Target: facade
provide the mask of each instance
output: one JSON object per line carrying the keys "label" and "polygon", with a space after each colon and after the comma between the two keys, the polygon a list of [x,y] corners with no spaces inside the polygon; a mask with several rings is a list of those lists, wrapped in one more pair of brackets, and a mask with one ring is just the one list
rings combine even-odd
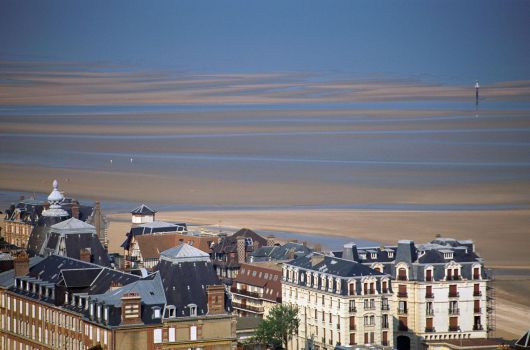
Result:
{"label": "facade", "polygon": [[212,247],[213,255],[213,260],[218,276],[224,279],[229,280],[236,277],[241,263],[248,262],[252,252],[263,246],[267,246],[268,240],[251,230],[243,228],[232,235],[223,237]]}
{"label": "facade", "polygon": [[180,250],[166,253],[158,271],[144,278],[79,260],[53,255],[31,265],[26,254],[16,257],[14,270],[0,274],[0,349],[87,349],[97,345],[104,349],[231,349],[235,344],[235,321],[227,309],[224,287],[219,285],[211,263],[192,249],[182,246]]}
{"label": "facade", "polygon": [[2,234],[6,242],[13,244],[21,248],[26,249],[32,233],[36,226],[42,225],[46,221],[46,217],[57,217],[61,219],[66,219],[72,217],[89,223],[95,226],[97,236],[105,247],[108,245],[107,234],[108,223],[100,208],[99,202],[96,202],[94,206],[81,205],[78,201],[70,198],[65,198],[62,193],[58,191],[58,182],[54,180],[54,188],[47,201],[42,201],[34,199],[27,199],[22,196],[17,204],[12,204],[5,212],[3,223],[4,228]]}
{"label": "facade", "polygon": [[133,267],[142,267],[148,269],[153,269],[158,264],[161,252],[177,246],[184,243],[197,248],[211,255],[212,250],[211,249],[212,245],[218,241],[218,237],[208,235],[206,236],[199,236],[187,234],[173,233],[165,233],[163,234],[139,235],[135,237],[138,246],[137,263]]}
{"label": "facade", "polygon": [[316,253],[284,263],[282,283],[282,303],[298,306],[300,325],[298,333],[291,341],[289,348],[294,349],[310,348],[320,350],[334,349],[336,345],[350,346],[367,344],[380,346],[389,349],[393,338],[392,307],[392,287],[390,275],[377,271],[357,262]]}
{"label": "facade", "polygon": [[405,240],[399,241],[397,246],[389,247],[374,247],[358,249],[354,244],[346,244],[340,255],[344,258],[353,260],[392,276],[394,286],[393,303],[393,314],[397,322],[395,332],[395,344],[398,349],[425,349],[433,341],[467,339],[483,339],[488,337],[488,331],[493,324],[493,299],[491,293],[490,281],[482,259],[475,253],[473,241],[459,241],[448,238],[438,238],[428,243],[416,245],[413,241]]}
{"label": "facade", "polygon": [[281,282],[282,278],[282,271],[281,266],[273,263],[256,263],[252,264],[242,263],[238,275],[233,281],[231,290],[232,298],[232,306],[236,315],[242,317],[252,317],[263,318],[267,316],[271,308],[282,302]]}

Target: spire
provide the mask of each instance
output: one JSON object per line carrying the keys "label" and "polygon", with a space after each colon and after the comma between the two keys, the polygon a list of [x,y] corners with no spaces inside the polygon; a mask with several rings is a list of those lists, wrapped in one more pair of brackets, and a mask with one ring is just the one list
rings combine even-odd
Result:
{"label": "spire", "polygon": [[54,217],[59,217],[68,216],[68,213],[62,209],[61,203],[64,201],[64,197],[58,189],[58,181],[55,179],[53,182],[53,189],[48,198],[49,208],[43,211],[42,214],[43,216]]}

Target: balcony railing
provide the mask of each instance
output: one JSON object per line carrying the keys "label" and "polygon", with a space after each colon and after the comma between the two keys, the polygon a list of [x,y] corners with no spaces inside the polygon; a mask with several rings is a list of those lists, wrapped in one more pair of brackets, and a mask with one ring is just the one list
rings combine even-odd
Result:
{"label": "balcony railing", "polygon": [[381,310],[388,310],[390,309],[389,304],[382,304],[381,306]]}
{"label": "balcony railing", "polygon": [[398,297],[407,297],[407,293],[406,291],[404,292],[398,292]]}
{"label": "balcony railing", "polygon": [[426,333],[431,333],[435,332],[435,328],[433,327],[426,327],[425,330]]}
{"label": "balcony railing", "polygon": [[480,331],[484,330],[483,326],[480,324],[476,324],[473,326],[473,330],[476,331]]}
{"label": "balcony railing", "polygon": [[350,332],[351,331],[355,331],[356,329],[356,325],[354,324],[350,324],[349,327]]}
{"label": "balcony railing", "polygon": [[426,311],[426,315],[431,316],[435,315],[434,314],[434,309],[427,309]]}
{"label": "balcony railing", "polygon": [[264,308],[262,307],[258,307],[246,304],[244,304],[232,302],[232,306],[235,308],[244,310],[248,311],[252,311],[258,313],[262,313],[264,312]]}
{"label": "balcony railing", "polygon": [[349,308],[349,312],[352,313],[358,312],[357,311],[357,310],[355,306],[350,306]]}
{"label": "balcony railing", "polygon": [[425,297],[426,299],[430,299],[434,298],[434,294],[432,292],[430,293],[426,293]]}
{"label": "balcony railing", "polygon": [[481,308],[479,307],[475,307],[474,309],[474,313],[481,313]]}
{"label": "balcony railing", "polygon": [[405,276],[398,276],[397,280],[398,279],[400,281],[407,281],[407,277]]}
{"label": "balcony railing", "polygon": [[460,329],[460,327],[458,326],[449,326],[448,329],[449,332],[453,332],[461,330]]}
{"label": "balcony railing", "polygon": [[446,280],[450,281],[451,280],[455,280],[453,281],[460,280],[461,280],[461,276],[459,275],[455,275],[457,276],[447,276]]}
{"label": "balcony railing", "polygon": [[364,295],[368,295],[375,294],[375,289],[369,289],[371,290],[366,290],[364,291]]}
{"label": "balcony railing", "polygon": [[478,297],[482,296],[482,292],[480,291],[474,291],[473,294],[473,296]]}
{"label": "balcony railing", "polygon": [[247,291],[248,290],[238,289],[232,286],[231,291],[232,293],[236,293],[239,294],[256,298],[260,298],[262,297],[260,293]]}
{"label": "balcony railing", "polygon": [[384,288],[383,290],[382,288],[382,293],[385,294],[390,293],[390,290],[388,288]]}
{"label": "balcony railing", "polygon": [[407,314],[408,310],[406,308],[404,309],[398,309],[398,314]]}
{"label": "balcony railing", "polygon": [[448,298],[454,298],[459,297],[459,292],[449,292],[448,296],[450,297]]}
{"label": "balcony railing", "polygon": [[473,279],[475,280],[479,280],[480,279],[480,275],[473,275]]}
{"label": "balcony railing", "polygon": [[365,305],[364,308],[364,310],[375,310],[376,308],[376,306],[374,305]]}
{"label": "balcony railing", "polygon": [[385,329],[389,328],[389,322],[382,322],[382,328]]}
{"label": "balcony railing", "polygon": [[452,315],[459,315],[459,308],[450,308],[449,310],[449,314]]}

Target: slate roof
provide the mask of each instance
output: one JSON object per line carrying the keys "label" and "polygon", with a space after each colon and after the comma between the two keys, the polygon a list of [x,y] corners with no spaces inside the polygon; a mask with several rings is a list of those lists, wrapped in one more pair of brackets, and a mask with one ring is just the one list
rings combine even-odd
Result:
{"label": "slate roof", "polygon": [[[319,253],[312,253],[310,255],[298,258],[288,263],[290,265],[310,270],[342,277],[352,277],[373,275],[378,276],[378,275],[382,276],[383,274],[376,271],[367,266],[357,262],[324,255]],[[323,256],[322,262],[314,263],[322,258],[313,259],[316,256]]]}
{"label": "slate roof", "polygon": [[175,247],[169,249],[165,251],[161,252],[160,257],[162,261],[162,259],[173,263],[190,262],[209,262],[210,258],[209,254],[198,249],[186,243],[182,243]]}
{"label": "slate roof", "polygon": [[136,208],[131,211],[131,214],[140,215],[151,215],[156,213],[157,212],[153,210],[144,204],[141,204],[140,206]]}
{"label": "slate roof", "polygon": [[103,268],[98,268],[95,267],[91,268],[85,268],[81,270],[77,269],[66,269],[61,271],[61,272],[65,286],[69,288],[78,288],[89,287],[103,270]]}
{"label": "slate roof", "polygon": [[264,246],[259,248],[251,254],[252,260],[257,262],[260,261],[282,261],[289,260],[303,256],[307,255],[313,251],[313,250],[302,244],[293,242],[289,242],[285,244],[280,246],[279,245],[271,246]]}
{"label": "slate roof", "polygon": [[211,262],[184,262],[175,264],[165,260],[161,260],[155,269],[160,272],[168,307],[172,305],[176,307],[176,317],[190,316],[190,311],[189,304],[193,304],[197,305],[197,315],[199,316],[207,314],[207,300],[206,289],[208,285],[217,285],[221,284]]}
{"label": "slate roof", "polygon": [[82,233],[91,232],[95,233],[95,227],[76,218],[71,218],[58,223],[51,226],[51,229],[56,232],[75,233],[80,232]]}
{"label": "slate roof", "polygon": [[166,303],[165,293],[159,273],[155,273],[153,277],[138,280],[113,290],[110,290],[102,294],[96,295],[91,298],[94,300],[109,305],[113,305],[117,307],[121,306],[121,299],[123,295],[132,292],[138,293],[142,300],[142,304],[153,305],[158,305]]}
{"label": "slate roof", "polygon": [[[0,273],[0,288],[8,288],[12,286],[14,282],[15,274],[15,273],[14,269],[12,269],[7,271]],[[44,258],[39,256],[35,256],[37,257],[31,257],[29,260],[29,265],[30,269],[34,266],[41,262]]]}

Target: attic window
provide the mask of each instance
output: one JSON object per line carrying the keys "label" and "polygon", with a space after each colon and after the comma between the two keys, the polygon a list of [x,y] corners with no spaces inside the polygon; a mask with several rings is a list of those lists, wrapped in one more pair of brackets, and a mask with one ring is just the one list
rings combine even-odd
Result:
{"label": "attic window", "polygon": [[453,252],[445,252],[443,253],[444,255],[444,259],[453,259]]}
{"label": "attic window", "polygon": [[195,304],[189,304],[190,314],[191,317],[197,316],[197,305]]}
{"label": "attic window", "polygon": [[377,253],[373,252],[371,254],[371,259],[377,259]]}
{"label": "attic window", "polygon": [[158,307],[154,307],[153,310],[153,318],[160,318],[160,308]]}
{"label": "attic window", "polygon": [[168,312],[168,317],[172,318],[176,316],[176,310],[175,306],[171,305],[169,306],[167,306]]}
{"label": "attic window", "polygon": [[392,251],[388,251],[388,258],[393,258],[394,254],[394,252]]}

